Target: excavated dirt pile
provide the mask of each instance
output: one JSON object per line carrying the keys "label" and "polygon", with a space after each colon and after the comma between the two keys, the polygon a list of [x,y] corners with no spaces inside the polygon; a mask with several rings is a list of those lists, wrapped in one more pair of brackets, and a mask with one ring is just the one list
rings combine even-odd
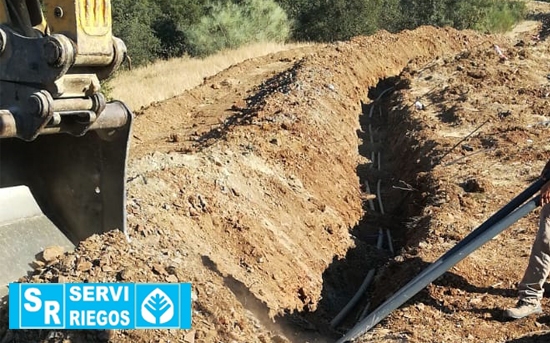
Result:
{"label": "excavated dirt pile", "polygon": [[[154,104],[136,115],[128,177],[129,243],[119,231],[89,238],[77,250],[40,265],[35,274],[20,281],[43,282],[193,282],[193,330],[90,332],[8,331],[5,305],[0,328],[1,342],[304,342],[331,342],[353,324],[353,319],[332,331],[327,325],[358,287],[369,268],[384,265],[377,274],[372,300],[375,306],[428,263],[434,260],[535,178],[547,159],[548,137],[543,118],[549,90],[543,65],[548,46],[544,40],[533,41],[527,32],[521,40],[425,27],[396,35],[385,33],[324,46],[313,46],[247,61],[204,81],[203,85],[165,102]],[[533,232],[534,214],[456,268],[392,316],[365,339],[371,341],[497,341],[517,337],[546,325],[533,319],[522,324],[500,322],[494,308],[513,304],[513,283],[518,279]],[[389,262],[361,238],[364,225],[391,227],[394,232],[396,246],[405,247]],[[380,215],[367,209],[364,181],[382,179],[388,214]],[[382,154],[380,170],[373,170],[366,126],[375,123],[377,148]],[[381,106],[373,118],[361,112],[374,104],[368,98],[393,85],[394,90],[375,104]],[[450,148],[483,122],[483,128],[455,149]],[[492,46],[498,43],[508,58],[501,61]],[[425,110],[414,110],[417,99],[425,105]]]}

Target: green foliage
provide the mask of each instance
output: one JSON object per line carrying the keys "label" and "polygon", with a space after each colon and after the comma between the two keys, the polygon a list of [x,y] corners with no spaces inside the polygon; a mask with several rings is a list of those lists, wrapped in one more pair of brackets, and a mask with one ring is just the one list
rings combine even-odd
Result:
{"label": "green foliage", "polygon": [[412,0],[408,1],[401,1],[401,8],[403,12],[408,14],[402,18],[401,27],[404,28],[411,29],[423,25],[446,26],[452,26],[454,22],[452,18],[455,4],[455,0]]}
{"label": "green foliage", "polygon": [[520,20],[524,18],[526,11],[526,6],[524,2],[520,1],[491,1],[491,6],[486,7],[484,13],[486,15],[473,25],[472,28],[486,32],[504,32],[509,30]]}
{"label": "green foliage", "polygon": [[235,48],[252,42],[271,41],[285,41],[290,33],[290,25],[286,13],[272,0],[242,0],[237,3],[229,2],[215,2],[211,4],[207,15],[203,16],[198,24],[188,27],[186,34],[188,41],[189,52],[193,55],[200,56],[205,56],[226,48]]}
{"label": "green foliage", "polygon": [[344,40],[357,35],[368,35],[380,29],[396,32],[403,29],[412,29],[421,25],[450,26],[460,29],[474,29],[486,32],[501,32],[509,29],[525,15],[525,2],[519,0],[237,0],[112,0],[114,34],[125,41],[134,65],[144,64],[159,58],[170,58],[185,55],[204,56],[226,48],[235,48],[245,44],[262,41],[286,41],[290,35],[299,41],[327,41]]}
{"label": "green foliage", "polygon": [[157,15],[157,8],[149,4],[147,0],[117,0],[112,3],[113,9],[113,33],[118,37],[125,41],[128,48],[128,52],[134,64],[141,64],[149,62],[157,58],[160,46],[160,42],[151,29],[153,20]]}
{"label": "green foliage", "polygon": [[402,29],[402,25],[401,24],[406,16],[404,13],[402,13],[400,0],[382,0],[381,2],[378,21],[378,27],[386,30],[392,32],[396,32]]}
{"label": "green foliage", "polygon": [[525,2],[518,0],[514,1],[500,0],[335,0],[331,1],[315,0],[277,0],[295,22],[293,37],[299,40],[332,41],[346,39],[355,35],[368,34],[380,29],[396,32],[403,29],[412,29],[422,25],[450,26],[460,29],[475,29],[490,32],[496,32],[508,30],[525,15]]}
{"label": "green foliage", "polygon": [[451,26],[460,29],[474,29],[486,32],[502,32],[511,29],[513,25],[523,18],[525,14],[525,1],[479,0],[464,0],[460,1],[448,0],[415,0],[405,1],[401,1],[402,12],[410,14],[406,16],[401,25],[404,28],[414,28],[420,25]]}
{"label": "green foliage", "polygon": [[160,15],[154,21],[152,27],[154,34],[160,41],[160,48],[159,53],[160,57],[165,58],[177,57],[186,54],[189,50],[188,41],[185,32],[192,26],[197,24],[206,13],[207,8],[202,0],[159,0],[155,2],[159,9]]}
{"label": "green foliage", "polygon": [[378,0],[338,0],[328,1],[318,0],[314,1],[302,0],[278,0],[291,16],[295,23],[294,30],[294,38],[298,40],[328,41],[343,40],[350,38],[356,35],[363,35],[370,34],[376,31],[378,27],[377,23],[380,13],[382,2]]}
{"label": "green foliage", "polygon": [[113,28],[114,34],[125,41],[134,65],[144,64],[159,58],[167,58],[178,57],[186,54],[203,56],[225,48],[234,48],[249,43],[261,41],[285,41],[290,33],[290,23],[284,10],[273,0],[134,0],[113,0]]}

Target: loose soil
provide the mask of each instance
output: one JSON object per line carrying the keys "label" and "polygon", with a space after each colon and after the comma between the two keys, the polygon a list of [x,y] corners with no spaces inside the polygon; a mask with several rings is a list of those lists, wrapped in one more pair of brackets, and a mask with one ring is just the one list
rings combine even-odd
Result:
{"label": "loose soil", "polygon": [[[537,4],[536,15],[509,35],[490,36],[473,32],[425,27],[395,35],[384,32],[335,44],[309,46],[246,61],[205,80],[200,87],[136,113],[128,175],[129,243],[120,231],[89,238],[73,251],[37,269],[36,274],[20,280],[34,282],[193,282],[193,329],[98,332],[7,331],[6,305],[0,311],[0,342],[333,342],[354,324],[367,302],[374,308],[535,180],[550,157],[548,55],[548,6]],[[538,211],[533,212],[463,261],[361,338],[365,342],[536,342],[550,340],[549,321],[546,314],[510,323],[503,320],[501,309],[515,304],[515,284],[521,278],[535,233]],[[371,268],[378,271],[368,294],[342,324],[333,329],[328,324],[354,294]],[[379,229],[390,230],[395,253],[391,255],[387,242],[381,250],[374,246]],[[383,206],[370,206],[378,181]],[[497,44],[506,58],[500,58],[493,45]]]}

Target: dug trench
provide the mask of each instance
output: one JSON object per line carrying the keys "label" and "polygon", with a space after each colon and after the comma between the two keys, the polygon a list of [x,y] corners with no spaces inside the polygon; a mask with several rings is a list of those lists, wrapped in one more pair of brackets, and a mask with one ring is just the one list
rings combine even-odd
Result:
{"label": "dug trench", "polygon": [[397,76],[380,80],[378,84],[368,89],[368,102],[361,101],[360,128],[357,133],[361,143],[357,148],[362,159],[356,168],[363,196],[363,216],[358,224],[350,231],[354,246],[347,251],[345,258],[335,258],[323,274],[323,288],[316,312],[290,314],[308,324],[309,330],[315,330],[334,341],[338,339],[386,298],[396,290],[398,285],[412,277],[412,273],[396,276],[387,271],[398,267],[404,261],[400,255],[402,248],[414,246],[423,241],[428,233],[425,218],[421,218],[427,195],[435,192],[435,185],[426,181],[421,175],[431,169],[433,162],[426,153],[431,147],[425,146],[419,149],[419,143],[411,132],[418,130],[418,124],[411,120],[407,109],[411,104],[402,104],[400,99],[393,96],[395,91],[407,87],[407,82]]}
{"label": "dug trench", "polygon": [[[358,150],[361,162],[356,169],[359,180],[364,214],[358,224],[350,231],[352,244],[344,257],[335,257],[322,276],[323,282],[320,300],[315,311],[288,312],[270,318],[270,309],[250,291],[247,286],[230,275],[222,273],[214,261],[204,254],[201,258],[203,266],[221,278],[224,284],[235,296],[245,309],[254,315],[260,325],[272,332],[274,339],[289,339],[294,342],[333,342],[355,323],[371,301],[371,293],[362,294],[359,303],[335,326],[331,322],[355,295],[370,270],[383,268],[399,251],[405,241],[411,242],[407,235],[408,220],[418,215],[422,207],[422,191],[422,185],[418,185],[417,174],[429,168],[429,163],[420,160],[422,152],[413,149],[419,143],[407,137],[407,132],[415,129],[414,124],[404,118],[401,112],[391,111],[389,97],[395,89],[399,89],[398,77],[382,80],[368,91],[369,104],[361,102],[359,119],[360,129],[356,131],[360,144]],[[95,334],[77,332],[72,336],[85,334],[87,339],[107,340],[109,335],[101,331]],[[43,333],[47,339],[61,338],[62,334]],[[417,234],[416,239],[423,240],[423,234]],[[306,296],[301,292],[300,297]]]}
{"label": "dug trench", "polygon": [[[434,256],[428,256],[415,265],[413,250],[424,243],[428,228],[429,212],[445,195],[439,182],[429,171],[441,150],[434,149],[435,142],[411,108],[416,103],[410,94],[411,71],[447,61],[450,66],[460,52],[474,50],[480,60],[495,42],[506,39],[449,29],[425,27],[395,35],[384,33],[329,45],[312,46],[247,61],[208,79],[201,86],[165,102],[155,104],[137,114],[129,170],[129,243],[119,231],[85,239],[76,250],[47,262],[32,275],[20,280],[32,282],[193,282],[193,331],[166,330],[116,331],[109,337],[99,337],[95,332],[31,331],[7,331],[4,342],[51,341],[182,342],[330,342],[350,327],[370,300],[372,309]],[[370,269],[379,269],[371,290],[335,330],[328,325],[358,289]],[[381,228],[386,239],[382,250],[372,246]],[[2,312],[0,334],[6,333],[7,313]],[[393,317],[387,322],[406,332]],[[389,241],[393,245],[395,256],[391,255]],[[373,211],[369,199],[376,203]],[[383,206],[376,205],[381,198]]]}

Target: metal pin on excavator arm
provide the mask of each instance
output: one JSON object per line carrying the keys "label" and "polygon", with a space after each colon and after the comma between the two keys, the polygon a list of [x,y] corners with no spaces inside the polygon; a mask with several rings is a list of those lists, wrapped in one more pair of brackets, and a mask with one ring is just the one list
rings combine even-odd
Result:
{"label": "metal pin on excavator arm", "polygon": [[94,234],[114,229],[126,230],[125,190],[125,173],[128,143],[133,115],[122,102],[107,103],[100,89],[100,81],[110,76],[122,63],[126,55],[126,48],[123,42],[112,35],[111,0],[44,0],[42,7],[39,0],[0,0],[0,296],[7,291],[6,285],[24,275],[38,254],[47,246],[63,246],[70,249],[78,242]]}

